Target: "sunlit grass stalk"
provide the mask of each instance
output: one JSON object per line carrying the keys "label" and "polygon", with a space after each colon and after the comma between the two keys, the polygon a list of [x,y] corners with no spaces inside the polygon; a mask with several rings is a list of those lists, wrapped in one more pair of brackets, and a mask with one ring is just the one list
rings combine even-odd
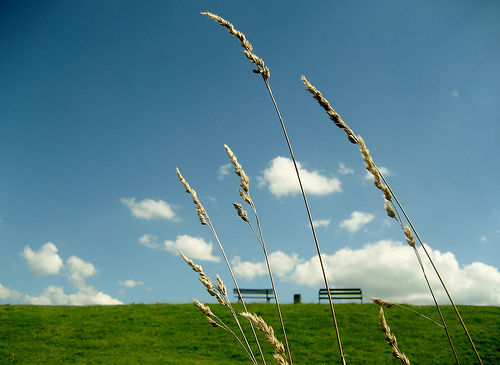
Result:
{"label": "sunlit grass stalk", "polygon": [[406,213],[402,206],[390,187],[383,175],[379,172],[382,179],[390,191],[392,196],[394,197],[394,200],[401,211],[412,230],[413,231],[431,264],[447,296],[451,303],[464,331],[473,350],[480,364],[483,365],[482,360],[473,341],[460,313],[455,303],[442,278],[429,253],[415,228],[414,227],[409,217]]}
{"label": "sunlit grass stalk", "polygon": [[385,337],[386,341],[391,347],[392,351],[392,355],[396,358],[400,360],[403,365],[410,365],[410,362],[407,356],[403,353],[399,349],[395,335],[391,333],[391,330],[386,321],[383,309],[381,307],[379,317],[380,325]]}
{"label": "sunlit grass stalk", "polygon": [[[451,296],[436,266],[405,211],[384,177],[373,161],[363,140],[360,136],[356,136],[347,124],[343,121],[338,113],[333,109],[329,103],[315,87],[302,75],[302,80],[308,90],[318,102],[323,107],[334,123],[345,131],[350,142],[358,145],[364,161],[366,169],[372,174],[376,187],[382,191],[384,198],[386,211],[389,216],[397,220],[404,232],[407,242],[413,249],[418,261],[441,319],[449,341],[455,359],[458,365],[459,361],[450,335],[438,303],[426,274],[425,269],[418,251],[413,237],[413,233],[415,234],[443,287],[459,319],[480,364],[482,364],[481,359],[467,329]],[[399,212],[395,211],[396,206],[397,206],[410,226],[404,225]]]}
{"label": "sunlit grass stalk", "polygon": [[275,349],[273,356],[279,365],[287,365],[291,364],[287,361],[283,344],[275,337],[274,331],[272,327],[267,325],[263,318],[255,314],[245,313],[240,313],[243,317],[247,318],[250,322],[257,326],[257,328],[265,334],[268,342],[272,344]]}
{"label": "sunlit grass stalk", "polygon": [[[254,364],[257,364],[254,356],[249,349],[241,340],[231,328],[227,325],[217,316],[212,312],[210,308],[196,299],[193,299],[195,306],[199,308],[202,313],[205,314],[206,318],[210,325],[216,328],[221,328],[226,331],[230,333],[238,342],[242,347]],[[232,309],[231,307],[231,312],[235,312]]]}
{"label": "sunlit grass stalk", "polygon": [[222,26],[228,29],[230,34],[238,38],[246,56],[258,67],[252,71],[261,74],[279,119],[290,154],[292,159],[302,195],[305,205],[316,248],[318,255],[324,282],[327,289],[328,297],[338,345],[342,364],[346,364],[341,341],[337,320],[333,303],[330,293],[326,271],[322,256],[311,213],[303,185],[301,179],[299,170],[285,126],[284,122],[275,99],[272,92],[269,82],[270,73],[263,60],[252,53],[253,48],[244,35],[244,34],[236,30],[232,24],[220,17],[211,13],[206,12],[201,13],[217,21]]}
{"label": "sunlit grass stalk", "polygon": [[[208,227],[216,240],[218,244],[227,266],[236,289],[237,289],[239,296],[245,312],[248,312],[246,305],[243,299],[235,276],[222,244],[219,239],[215,229],[206,211],[198,198],[195,190],[191,188],[187,181],[184,178],[178,168],[176,168],[177,174],[180,181],[183,185],[187,193],[190,194],[196,207],[196,210],[201,224]],[[250,346],[238,319],[233,310],[232,312],[235,320],[243,337],[251,355],[251,360],[257,365],[257,361]],[[264,364],[266,363],[258,338],[253,325],[250,326],[257,345],[261,357]]]}
{"label": "sunlit grass stalk", "polygon": [[281,310],[274,280],[267,250],[265,243],[262,229],[256,207],[249,193],[249,179],[235,155],[227,145],[224,145],[232,164],[236,167],[234,171],[240,178],[240,186],[239,193],[243,201],[250,205],[254,213],[259,233],[258,235],[241,204],[233,203],[233,204],[238,214],[250,227],[257,239],[264,253],[265,260],[271,283],[279,319],[284,338],[290,364],[293,365],[293,362],[287,336],[284,322]]}

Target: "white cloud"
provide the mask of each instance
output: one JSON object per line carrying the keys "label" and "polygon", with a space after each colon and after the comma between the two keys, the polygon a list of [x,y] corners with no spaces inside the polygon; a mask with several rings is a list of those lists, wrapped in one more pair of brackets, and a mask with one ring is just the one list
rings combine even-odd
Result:
{"label": "white cloud", "polygon": [[[122,302],[86,284],[85,279],[98,273],[94,265],[81,259],[74,255],[69,258],[64,266],[61,257],[57,254],[58,250],[55,244],[51,243],[47,243],[36,253],[27,245],[21,255],[26,258],[28,265],[31,274],[36,276],[50,274],[64,274],[77,291],[75,294],[65,294],[62,287],[51,285],[44,289],[43,293],[37,296],[24,295],[23,299],[27,304],[48,305],[87,305],[98,304],[123,304]],[[6,292],[0,284],[0,299],[3,299],[3,293],[20,296],[22,294],[16,291]]]}
{"label": "white cloud", "polygon": [[14,289],[10,289],[0,284],[0,300],[9,300],[14,299],[12,300],[19,299],[22,295],[21,293]]}
{"label": "white cloud", "polygon": [[230,172],[232,165],[231,163],[227,163],[227,164],[220,166],[218,172],[218,179],[221,180],[230,173]]}
{"label": "white cloud", "polygon": [[129,288],[134,288],[138,286],[144,286],[144,282],[140,281],[136,281],[132,279],[130,279],[123,281],[119,281],[118,285],[123,286]]}
{"label": "white cloud", "polygon": [[83,289],[87,288],[84,278],[92,276],[98,273],[96,269],[93,264],[84,261],[76,256],[72,256],[67,260],[68,268],[68,278],[75,287],[79,289]]}
{"label": "white cloud", "polygon": [[65,294],[63,288],[51,285],[52,286],[47,287],[41,295],[37,296],[33,296],[25,295],[24,299],[27,303],[35,305],[74,305],[78,306],[87,305],[118,305],[124,303],[102,292],[96,290],[92,287],[88,287],[75,294]]}
{"label": "white cloud", "polygon": [[178,219],[177,215],[174,211],[171,205],[166,202],[162,200],[157,201],[150,199],[145,199],[136,203],[135,198],[122,198],[121,202],[130,208],[132,216],[148,220],[157,219],[165,219],[175,221],[179,220]]}
{"label": "white cloud", "polygon": [[[265,261],[259,262],[241,261],[240,256],[235,256],[231,262],[231,264],[236,275],[244,278],[249,281],[253,280],[255,277],[267,275],[268,271]],[[283,277],[289,274],[300,261],[297,254],[288,255],[279,250],[269,254],[269,260],[273,274],[279,277]]]}
{"label": "white cloud", "polygon": [[355,233],[366,225],[374,219],[374,215],[369,213],[363,212],[355,211],[351,213],[351,218],[345,220],[340,223],[339,227],[347,229],[351,233]]}
{"label": "white cloud", "polygon": [[138,242],[143,245],[149,248],[156,249],[162,249],[165,247],[164,246],[158,243],[157,244],[158,237],[151,234],[145,234],[139,238]]}
{"label": "white cloud", "polygon": [[56,246],[52,243],[48,242],[42,246],[38,252],[33,251],[29,246],[26,246],[21,254],[27,261],[28,268],[31,275],[36,276],[46,275],[53,274],[57,274],[63,266],[63,261],[59,255],[57,254],[58,250]]}
{"label": "white cloud", "polygon": [[[259,177],[259,186],[268,185],[269,192],[278,197],[300,193],[300,189],[293,164],[292,159],[279,156],[270,161],[270,166],[263,171],[263,176]],[[318,171],[309,171],[303,167],[299,162],[297,162],[303,186],[307,193],[314,195],[326,195],[332,193],[341,191],[341,182],[336,178],[332,178],[324,176]]]}
{"label": "white cloud", "polygon": [[[352,287],[361,287],[366,302],[371,295],[393,302],[430,305],[433,301],[412,248],[405,243],[389,240],[382,240],[375,243],[368,244],[359,249],[343,248],[332,254],[322,254],[330,286],[339,288]],[[498,305],[500,301],[500,273],[497,268],[478,262],[460,266],[454,255],[450,252],[442,253],[426,245],[428,251],[445,282],[456,304],[483,305]],[[276,261],[272,261],[272,265],[277,265],[276,269],[272,266],[274,273],[285,281],[318,289],[324,287],[323,279],[317,255],[305,261],[294,255],[288,256],[277,250]],[[259,276],[267,275],[264,262],[243,262],[237,256],[232,262],[235,273],[249,280]],[[445,305],[449,303],[437,277],[428,263],[422,248],[418,249],[425,263],[424,267],[440,304]]]}
{"label": "white cloud", "polygon": [[321,220],[313,220],[313,224],[315,228],[321,227],[325,226],[324,227],[330,226],[328,225],[332,222],[331,221],[330,219],[325,219]]}
{"label": "white cloud", "polygon": [[339,162],[338,164],[339,166],[338,173],[343,174],[353,174],[354,172],[355,171],[351,168],[346,167],[346,166],[343,162]]}
{"label": "white cloud", "polygon": [[[382,167],[378,167],[379,170],[381,174],[385,177],[387,177],[393,175],[391,171],[386,167],[380,166]],[[368,180],[373,180],[373,175],[368,171],[366,171],[365,179]]]}
{"label": "white cloud", "polygon": [[453,90],[451,93],[452,97],[456,99],[458,99],[460,97],[460,93],[456,90]]}
{"label": "white cloud", "polygon": [[[388,240],[383,240],[373,244],[367,244],[360,249],[354,250],[347,248],[342,249],[331,255],[323,255],[328,277],[332,287],[361,287],[365,298],[374,296],[401,303],[424,304],[431,304],[432,300],[413,251],[407,244]],[[485,305],[483,304],[498,305],[500,301],[500,274],[496,268],[480,263],[474,263],[461,268],[452,252],[441,253],[426,246],[456,303]],[[317,255],[306,262],[299,264],[289,278],[291,282],[318,288],[324,286]],[[426,271],[431,281],[433,288],[442,304],[447,304],[444,292],[434,274],[429,264],[425,264]],[[422,250],[418,249],[423,256]]]}
{"label": "white cloud", "polygon": [[241,257],[236,256],[231,260],[231,264],[234,272],[236,276],[242,277],[249,281],[253,280],[255,277],[262,276],[266,275],[268,271],[267,270],[265,262],[259,262],[241,261]]}
{"label": "white cloud", "polygon": [[222,259],[218,256],[212,255],[213,248],[213,244],[211,242],[207,243],[203,238],[199,237],[194,237],[187,235],[178,235],[175,241],[167,240],[164,242],[166,250],[170,252],[175,254],[179,254],[179,250],[182,250],[185,255],[191,259],[203,260],[215,262],[218,262]]}
{"label": "white cloud", "polygon": [[211,242],[207,243],[202,237],[194,237],[187,235],[178,235],[175,241],[169,240],[165,240],[163,244],[158,243],[158,237],[151,234],[146,234],[139,238],[139,243],[149,248],[159,250],[164,250],[175,254],[179,254],[179,250],[183,251],[185,255],[191,259],[203,260],[215,262],[219,262],[221,258],[212,254],[213,249],[213,245]]}

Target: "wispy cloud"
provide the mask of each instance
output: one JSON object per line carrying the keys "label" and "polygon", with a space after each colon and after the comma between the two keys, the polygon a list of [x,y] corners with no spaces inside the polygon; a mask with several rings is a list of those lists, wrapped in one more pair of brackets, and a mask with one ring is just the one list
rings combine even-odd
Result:
{"label": "wispy cloud", "polygon": [[341,174],[353,174],[354,172],[355,171],[351,168],[346,167],[346,166],[343,162],[339,162],[338,164],[339,166],[338,173]]}
{"label": "wispy cloud", "polygon": [[158,243],[158,237],[150,234],[146,234],[139,238],[139,243],[149,248],[159,250],[164,250],[177,255],[179,254],[179,250],[183,251],[185,255],[191,259],[202,260],[214,262],[219,262],[221,258],[212,254],[213,250],[213,244],[210,242],[207,243],[202,237],[194,237],[187,235],[178,235],[175,240],[165,240],[162,244]]}
{"label": "wispy cloud", "polygon": [[330,219],[320,219],[318,220],[313,220],[313,224],[315,228],[322,227],[326,227],[330,225],[331,221]]}
{"label": "wispy cloud", "polygon": [[[375,243],[367,244],[359,249],[343,248],[332,254],[322,254],[331,287],[362,287],[364,297],[376,296],[393,302],[419,304],[432,304],[432,298],[429,293],[413,251],[406,243],[389,240],[382,240]],[[496,305],[500,302],[500,273],[497,268],[478,262],[460,266],[452,252],[443,253],[426,246],[457,304]],[[278,265],[281,269],[273,270],[277,277],[294,284],[317,288],[324,287],[323,277],[319,267],[317,256],[302,260],[294,254],[288,255],[280,252]],[[268,275],[263,262],[243,262],[236,256],[232,261],[238,276],[251,280],[259,276]],[[429,276],[439,301],[445,301],[445,294],[434,274]],[[425,266],[428,273],[433,271],[427,262]]]}
{"label": "wispy cloud", "polygon": [[63,266],[63,259],[57,254],[58,250],[55,244],[48,242],[41,247],[37,252],[33,251],[28,245],[20,255],[26,259],[29,271],[32,276],[37,276],[57,274]]}
{"label": "wispy cloud", "polygon": [[163,200],[159,200],[145,199],[138,202],[135,201],[135,198],[122,198],[121,202],[127,206],[128,206],[131,212],[132,216],[148,220],[159,219],[165,219],[175,221],[179,220],[174,210],[173,207]]}
{"label": "wispy cloud", "polygon": [[350,233],[354,233],[358,231],[374,219],[374,215],[369,213],[363,212],[355,211],[351,213],[350,218],[343,221],[339,224],[339,227],[347,229]]}
{"label": "wispy cloud", "polygon": [[162,249],[165,247],[164,246],[158,243],[158,237],[154,235],[150,234],[146,234],[142,236],[138,239],[139,243],[149,248],[154,249]]}
{"label": "wispy cloud", "polygon": [[19,299],[22,295],[23,294],[14,289],[11,289],[6,287],[1,284],[0,285],[0,300],[14,300]]}
{"label": "wispy cloud", "polygon": [[129,280],[120,281],[119,280],[118,285],[121,286],[128,288],[134,288],[138,286],[143,286],[145,285],[143,281],[136,281],[132,279],[127,279]]}
{"label": "wispy cloud", "polygon": [[[278,197],[292,195],[300,193],[300,189],[293,164],[291,159],[284,157],[278,156],[271,161],[269,166],[263,171],[263,175],[259,179],[259,186],[268,186],[269,191],[274,195]],[[302,167],[302,164],[298,162],[298,166],[304,188],[309,194],[316,195],[325,195],[341,191],[341,182],[336,178],[324,176],[318,171],[310,171]]]}
{"label": "wispy cloud", "polygon": [[218,170],[218,174],[217,175],[219,180],[221,180],[230,173],[232,164],[231,163],[227,163],[227,164],[220,166]]}

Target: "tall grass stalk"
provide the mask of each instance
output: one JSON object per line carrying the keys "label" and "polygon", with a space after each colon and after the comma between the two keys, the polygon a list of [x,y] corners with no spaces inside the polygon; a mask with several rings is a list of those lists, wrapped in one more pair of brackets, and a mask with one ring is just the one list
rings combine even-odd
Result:
{"label": "tall grass stalk", "polygon": [[227,145],[224,145],[232,164],[236,167],[234,171],[240,178],[240,187],[239,192],[242,200],[251,206],[256,220],[257,228],[259,232],[258,234],[251,223],[246,212],[240,204],[234,202],[233,204],[238,214],[250,227],[258,241],[263,251],[270,280],[280,323],[284,338],[290,364],[293,365],[293,362],[287,336],[286,331],[277,293],[274,279],[271,267],[262,229],[256,207],[250,196],[249,189],[249,179],[235,155]]}
{"label": "tall grass stalk", "polygon": [[390,190],[393,197],[397,205],[401,211],[418,240],[425,253],[429,260],[438,278],[457,316],[472,348],[478,360],[481,365],[483,364],[480,356],[470,334],[456,305],[455,304],[453,299],[430,255],[419,235],[405,211],[382,174],[380,174],[386,185]]}
{"label": "tall grass stalk", "polygon": [[334,307],[332,298],[330,294],[328,280],[318,240],[314,226],[312,216],[302,182],[297,162],[295,158],[289,137],[283,119],[269,83],[270,71],[265,65],[262,59],[252,53],[253,48],[246,38],[244,34],[236,30],[232,24],[219,16],[205,11],[203,14],[217,21],[222,26],[228,29],[230,34],[235,36],[240,40],[240,44],[244,49],[244,53],[250,61],[258,67],[252,71],[261,75],[265,84],[275,109],[280,122],[295,170],[306,209],[316,248],[318,255],[323,278],[327,291],[332,318],[342,365],[346,364],[342,346],[340,334]]}
{"label": "tall grass stalk", "polygon": [[[302,75],[302,80],[307,89],[325,110],[333,122],[345,132],[350,142],[358,145],[366,168],[373,177],[374,184],[383,193],[384,207],[388,216],[396,220],[404,233],[406,241],[413,250],[441,320],[440,324],[424,316],[445,330],[450,347],[457,364],[460,364],[449,330],[429,279],[421,256],[416,246],[416,237],[450,301],[477,358],[481,365],[482,361],[463,320],[434,262],[411,221],[385,178],[375,164],[365,143],[361,136],[355,134],[317,89]],[[276,339],[273,329],[265,323],[261,317],[249,313],[246,307],[231,266],[208,215],[194,192],[177,169],[177,173],[187,192],[191,194],[201,223],[208,226],[219,245],[244,308],[245,312],[239,314],[249,320],[264,365],[265,359],[252,323],[265,333],[267,340],[275,346],[274,356],[278,364],[292,364],[292,359],[267,251],[257,210],[249,194],[249,180],[230,148],[225,144],[226,150],[235,168],[235,172],[240,178],[240,195],[244,202],[250,205],[254,213],[257,229],[253,227],[247,213],[241,204],[233,203],[238,214],[250,227],[263,250],[283,333],[286,348]],[[324,283],[327,289],[331,315],[342,365],[346,365],[338,323],[332,298],[329,289],[328,279],[315,228],[299,169],[283,119],[269,83],[270,73],[263,60],[253,53],[253,48],[243,33],[235,29],[231,23],[215,14],[204,12],[202,14],[216,21],[238,39],[245,55],[256,67],[253,72],[261,75],[278,117],[293,164],[307,213],[315,244]],[[195,271],[200,270],[200,279],[211,295],[216,296],[221,305],[228,306],[231,310],[246,344],[245,348],[253,363],[258,363],[234,312],[227,297],[227,290],[218,276],[216,291],[210,279],[206,278],[200,267],[185,258]],[[382,307],[380,313],[380,323],[386,339],[392,348],[393,354],[404,364],[410,364],[409,360],[398,348],[396,338],[389,330]],[[195,301],[196,306],[205,314],[212,325],[222,327],[231,332],[203,303]],[[386,307],[395,305],[375,298],[376,303]]]}
{"label": "tall grass stalk", "polygon": [[[389,216],[397,220],[405,235],[407,243],[411,246],[416,256],[440,317],[457,364],[460,364],[447,326],[427,275],[420,255],[416,247],[416,243],[413,234],[415,234],[429,261],[430,262],[458,317],[475,354],[481,365],[482,361],[473,342],[471,337],[447,288],[435,264],[412,223],[393,191],[380,171],[375,164],[364,141],[360,136],[356,136],[349,126],[345,123],[337,112],[332,108],[330,104],[314,86],[302,75],[302,80],[307,89],[325,110],[332,120],[337,126],[345,131],[350,142],[358,145],[364,161],[366,169],[372,174],[376,187],[382,191],[384,198],[386,211]],[[404,225],[396,206],[404,217],[409,225]]]}
{"label": "tall grass stalk", "polygon": [[[242,296],[235,276],[222,244],[219,239],[216,231],[210,219],[208,214],[202,205],[197,195],[195,190],[191,188],[187,181],[183,177],[179,169],[177,168],[177,174],[180,181],[185,188],[186,192],[190,194],[196,207],[196,210],[201,224],[208,227],[216,240],[218,244],[227,266],[235,286],[238,292],[245,312],[248,312],[247,308]],[[248,349],[249,356],[254,364],[258,363],[253,353],[238,319],[231,306],[230,308],[236,323],[240,331]],[[266,363],[259,341],[253,325],[251,323],[251,328],[255,341],[264,364]],[[202,271],[201,266],[198,271],[201,276]],[[194,270],[196,268],[188,261],[187,261]],[[216,296],[209,290],[209,294]],[[201,282],[206,286],[204,281]]]}

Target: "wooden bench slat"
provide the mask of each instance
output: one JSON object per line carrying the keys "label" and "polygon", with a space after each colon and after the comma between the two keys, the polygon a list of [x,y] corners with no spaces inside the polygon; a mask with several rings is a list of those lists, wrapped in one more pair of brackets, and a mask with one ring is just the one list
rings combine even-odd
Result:
{"label": "wooden bench slat", "polygon": [[[243,289],[239,288],[242,297],[245,298],[254,298],[258,299],[262,298],[263,299],[265,298],[267,303],[269,303],[271,299],[274,299],[274,294],[273,289]],[[239,303],[241,299],[239,296],[238,291],[235,287],[232,292],[237,295],[236,296],[237,299]]]}
{"label": "wooden bench slat", "polygon": [[[359,299],[363,304],[362,291],[360,288],[330,288],[330,296],[334,299]],[[325,288],[319,290],[318,297],[320,303],[322,299],[328,299],[328,290]]]}

